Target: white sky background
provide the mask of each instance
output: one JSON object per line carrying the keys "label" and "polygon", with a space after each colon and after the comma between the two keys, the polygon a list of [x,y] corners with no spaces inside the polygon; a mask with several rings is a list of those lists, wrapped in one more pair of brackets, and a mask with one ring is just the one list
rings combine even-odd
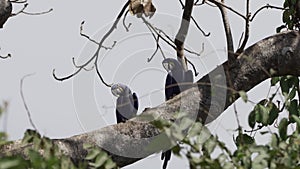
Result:
{"label": "white sky background", "polygon": [[[114,110],[115,98],[110,94],[110,90],[101,84],[93,71],[80,73],[76,78],[61,82],[54,80],[52,76],[52,69],[56,68],[57,75],[66,75],[74,70],[70,58],[75,57],[80,63],[90,57],[96,47],[78,34],[81,21],[85,20],[84,32],[90,35],[94,35],[99,40],[115,18],[125,1],[104,1],[38,0],[30,0],[28,10],[36,12],[43,11],[53,7],[54,11],[49,14],[41,16],[33,16],[21,15],[9,19],[0,33],[0,55],[11,53],[13,57],[6,60],[0,60],[0,101],[7,100],[10,104],[7,116],[7,126],[0,129],[6,128],[11,139],[20,139],[27,128],[31,128],[19,92],[20,79],[25,75],[31,73],[37,73],[24,81],[24,93],[34,122],[42,134],[52,138],[63,138],[99,128],[116,123]],[[164,84],[164,79],[166,74],[161,65],[162,58],[159,52],[150,64],[146,62],[156,47],[155,43],[140,20],[129,15],[127,22],[133,23],[129,33],[125,32],[122,23],[104,45],[110,46],[114,40],[118,41],[117,46],[111,51],[101,51],[100,68],[105,78],[109,83],[114,82],[129,83],[131,87],[140,97],[140,112],[146,107],[153,107],[163,102],[164,98],[162,89]],[[202,34],[196,30],[193,22],[187,41],[187,45],[197,51],[201,51],[201,42],[206,45],[203,58],[197,58],[192,55],[187,55],[195,62],[200,73],[196,80],[207,73],[218,65],[222,64],[226,57],[224,52],[219,51],[226,47],[223,27],[218,9],[206,5],[194,8],[193,15],[204,30],[211,33],[210,38],[203,38]],[[164,30],[173,37],[177,32],[180,21],[177,17],[181,17],[182,11],[178,1],[165,0],[161,1],[153,0],[158,12],[150,21]],[[266,10],[261,12],[251,24],[248,46],[274,33],[277,26],[281,25],[281,12],[276,10]],[[227,143],[230,147],[235,148],[232,139],[232,130],[237,127],[233,111],[230,107],[224,114],[209,126],[212,132],[218,135],[220,139]],[[159,153],[125,168],[131,169],[138,168],[160,168],[162,164]],[[244,28],[243,19],[228,11],[236,47]],[[253,101],[266,97],[269,83],[265,82],[249,92],[249,99]],[[247,116],[253,105],[238,101],[237,107],[242,124],[247,128]],[[282,7],[282,0],[251,0],[251,12],[268,3]],[[188,168],[187,162],[173,156],[169,165],[169,169],[178,168]],[[245,8],[244,0],[228,0],[228,4],[244,14]],[[165,47],[167,57],[174,57],[176,52]],[[210,53],[213,48],[217,49],[218,53]],[[103,106],[109,107],[104,110]],[[15,5],[15,10],[19,8]]]}

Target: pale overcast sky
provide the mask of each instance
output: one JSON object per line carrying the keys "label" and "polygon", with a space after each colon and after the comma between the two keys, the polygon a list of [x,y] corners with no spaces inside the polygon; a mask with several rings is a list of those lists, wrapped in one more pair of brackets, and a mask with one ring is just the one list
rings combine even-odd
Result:
{"label": "pale overcast sky", "polygon": [[[20,79],[25,75],[31,73],[37,73],[24,81],[24,94],[31,113],[32,118],[41,133],[51,138],[64,138],[116,123],[114,110],[115,98],[110,94],[110,89],[101,84],[94,71],[88,72],[82,72],[75,78],[62,82],[55,81],[52,76],[52,69],[56,68],[56,73],[60,76],[73,72],[72,56],[80,63],[90,57],[96,46],[79,35],[80,22],[85,21],[84,31],[99,40],[112,23],[125,1],[100,1],[93,0],[89,1],[55,0],[29,0],[29,6],[27,11],[34,12],[46,11],[50,8],[55,9],[50,14],[39,16],[20,15],[9,19],[0,33],[0,54],[4,55],[8,53],[12,53],[12,58],[5,60],[0,60],[0,75],[1,79],[0,96],[0,101],[7,100],[10,104],[7,116],[7,127],[1,125],[1,129],[7,128],[10,139],[20,139],[26,129],[31,127],[19,93],[20,87]],[[154,107],[164,101],[163,87],[166,74],[161,64],[162,57],[159,52],[150,64],[146,59],[151,56],[156,46],[150,34],[140,20],[129,15],[126,22],[132,22],[130,32],[126,32],[121,23],[104,45],[109,46],[116,40],[117,44],[113,50],[109,51],[102,50],[99,65],[105,79],[110,83],[120,82],[128,84],[139,96],[141,105],[139,112],[148,107]],[[186,55],[195,63],[200,74],[196,79],[200,78],[218,65],[222,64],[226,58],[224,50],[226,46],[223,27],[218,9],[207,5],[194,8],[193,15],[204,30],[211,33],[210,38],[205,38],[192,23],[187,42],[187,46],[196,51],[200,51],[204,42],[205,50],[202,56],[198,57],[188,54]],[[150,22],[162,29],[172,37],[176,35],[179,25],[182,12],[179,2],[172,0],[152,1],[158,10]],[[248,46],[274,33],[277,26],[281,25],[281,11],[271,10],[265,10],[259,14],[251,24],[250,38]],[[230,108],[214,122],[209,125],[210,130],[233,149],[232,136],[233,130],[237,127],[233,111]],[[162,164],[160,160],[160,153],[149,157],[125,168],[131,169],[148,168],[160,168]],[[236,46],[244,29],[243,19],[228,11],[235,44]],[[266,97],[269,83],[265,82],[249,92],[249,100],[255,100]],[[247,116],[253,105],[237,101],[239,116],[243,126],[247,127]],[[251,5],[251,12],[268,3],[282,7],[282,0],[252,0]],[[189,168],[186,161],[173,156],[169,165],[169,169]],[[245,5],[243,0],[227,0],[230,6],[244,14]],[[174,57],[176,52],[164,45],[167,57]],[[14,11],[21,7],[14,4]]]}

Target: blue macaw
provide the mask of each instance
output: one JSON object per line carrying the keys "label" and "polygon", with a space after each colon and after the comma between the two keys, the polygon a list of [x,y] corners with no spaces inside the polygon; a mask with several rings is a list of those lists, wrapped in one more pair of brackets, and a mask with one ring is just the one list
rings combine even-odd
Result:
{"label": "blue macaw", "polygon": [[134,93],[132,93],[129,87],[123,84],[115,84],[111,87],[111,91],[113,95],[117,97],[116,108],[116,113],[117,123],[126,122],[127,120],[132,118],[136,116],[138,109],[139,104],[138,101],[137,95]]}
{"label": "blue macaw", "polygon": [[[166,58],[168,59],[164,59],[162,63],[164,68],[165,68],[168,73],[166,78],[165,87],[165,99],[167,100],[171,99],[175,96],[184,91],[190,88],[193,82],[193,74],[191,70],[189,70],[185,71],[180,63],[175,59],[171,58]],[[168,151],[163,152],[161,156],[161,160],[164,160],[163,167],[163,169],[167,168],[168,161],[170,160],[171,156],[171,150],[166,150]]]}

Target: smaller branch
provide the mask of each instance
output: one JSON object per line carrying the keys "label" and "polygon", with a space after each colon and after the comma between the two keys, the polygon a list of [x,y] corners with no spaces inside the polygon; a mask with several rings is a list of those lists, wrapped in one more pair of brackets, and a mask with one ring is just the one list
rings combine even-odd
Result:
{"label": "smaller branch", "polygon": [[73,73],[67,76],[61,78],[56,76],[55,71],[55,70],[54,68],[52,74],[55,80],[62,81],[69,79],[79,73],[83,68],[84,67],[81,67]]}
{"label": "smaller branch", "polygon": [[99,77],[102,83],[107,86],[110,87],[110,85],[105,82],[101,75],[97,64],[100,50],[102,47],[102,45],[106,39],[110,36],[117,27],[118,24],[121,18],[124,14],[126,9],[128,6],[130,2],[131,1],[126,1],[118,15],[113,24],[110,28],[103,36],[101,40],[98,45],[98,47],[93,56],[76,70],[76,71],[69,75],[61,78],[57,77],[55,73],[55,69],[54,68],[52,74],[55,79],[59,81],[63,81],[71,78],[75,76],[76,75],[94,60],[94,63],[97,74]]}
{"label": "smaller branch", "polygon": [[159,40],[160,36],[158,34],[156,38],[155,35],[153,31],[149,25],[147,23],[146,25],[147,27],[151,33],[156,42],[157,46],[156,44],[156,50],[155,51],[150,58],[149,57],[147,61],[150,62],[156,54],[158,50],[158,48],[161,52],[164,59],[166,58],[162,49],[161,50],[161,46],[159,44]]}
{"label": "smaller branch", "polygon": [[150,62],[154,57],[158,51],[159,50],[160,50],[164,59],[166,58],[159,44],[159,35],[156,39],[156,42],[157,46],[156,44],[156,49],[150,58],[147,59],[147,62]]}
{"label": "smaller branch", "polygon": [[7,54],[7,56],[1,56],[0,54],[0,59],[7,59],[11,57],[11,54]]}
{"label": "smaller branch", "polygon": [[[0,59],[7,59],[13,56],[10,55],[12,54],[8,54],[5,56],[1,56],[0,54]],[[0,49],[1,51],[1,47]]]}
{"label": "smaller branch", "polygon": [[198,4],[199,0],[196,0],[195,4],[194,2],[194,6],[200,6],[206,3],[206,0],[202,0],[202,1],[203,2],[199,3]]}
{"label": "smaller branch", "polygon": [[245,28],[245,32],[244,39],[240,47],[236,52],[237,54],[242,53],[247,43],[249,38],[249,34],[250,20],[251,15],[250,12],[250,0],[247,0],[246,3],[246,15]]}
{"label": "smaller branch", "polygon": [[[82,66],[77,65],[75,61],[75,59],[73,56],[72,60],[72,64],[73,62],[74,67],[79,68]],[[86,71],[90,71],[95,67],[93,66],[89,69],[88,69],[84,67],[82,68]]]}
{"label": "smaller branch", "polygon": [[199,74],[199,73],[196,68],[194,64],[188,59],[186,59],[188,63],[192,66],[194,73],[195,76],[198,76]]}
{"label": "smaller branch", "polygon": [[[28,15],[40,15],[47,14],[53,11],[53,9],[51,8],[47,11],[35,13],[26,12],[25,9],[27,8],[29,4],[27,3],[25,3],[22,9],[16,13],[11,14],[10,17],[16,16],[22,13]],[[23,4],[25,1],[22,1]]]}
{"label": "smaller branch", "polygon": [[258,13],[264,9],[269,9],[267,8],[273,9],[284,10],[285,8],[273,6],[268,4],[258,9],[251,18],[250,21],[254,21],[253,20]]}
{"label": "smaller branch", "polygon": [[113,84],[109,84],[105,82],[105,81],[101,75],[100,71],[98,67],[97,60],[98,62],[98,56],[95,60],[95,63],[94,63],[97,74],[101,81],[105,86],[110,88]]}
{"label": "smaller branch", "polygon": [[11,3],[21,3],[19,4],[23,3],[27,3],[27,0],[10,0]]}
{"label": "smaller branch", "polygon": [[132,24],[133,23],[129,23],[127,27],[126,23],[126,19],[129,12],[129,10],[127,10],[123,18],[123,25],[127,33],[128,31],[129,33],[129,29]]}
{"label": "smaller branch", "polygon": [[37,131],[38,131],[37,128],[34,123],[32,119],[31,114],[27,105],[25,99],[23,92],[23,82],[25,79],[26,78],[30,76],[34,75],[34,73],[32,74],[25,75],[21,80],[20,83],[20,92],[23,103],[27,113],[27,115],[29,119],[29,121],[32,127]]}
{"label": "smaller branch", "polygon": [[[154,33],[158,36],[170,46],[174,49],[176,49],[175,45],[171,43],[174,43],[172,39],[166,34],[161,30],[153,26],[142,16],[141,17],[141,18],[146,25],[153,30]],[[165,36],[163,36],[159,33],[161,33]]]}
{"label": "smaller branch", "polygon": [[234,51],[233,38],[230,25],[229,20],[226,9],[225,10],[224,0],[223,0],[220,2],[213,1],[217,6],[219,9],[221,13],[223,22],[223,26],[225,31],[227,46],[228,63],[232,64],[233,63],[235,62],[236,57]]}
{"label": "smaller branch", "polygon": [[[206,37],[210,36],[210,31],[209,33],[205,33],[198,23],[194,18],[192,15],[191,18],[195,25],[202,34]],[[183,9],[185,7],[182,1],[183,0],[179,0],[180,3]],[[200,0],[198,0],[193,4],[196,5],[198,4],[196,3]],[[202,0],[204,1],[200,4],[203,5],[205,1],[206,0]],[[199,7],[199,4],[198,5]]]}
{"label": "smaller branch", "polygon": [[231,11],[236,14],[242,18],[246,20],[247,19],[244,15],[233,9],[233,8],[226,5],[221,2],[214,0],[208,0],[211,2],[217,5],[217,6],[221,6]]}
{"label": "smaller branch", "polygon": [[[85,22],[86,21],[82,21],[80,27],[80,35],[84,37],[95,44],[99,46],[101,44],[99,43],[95,40],[91,38],[87,35],[83,33],[83,26]],[[102,45],[101,47],[105,49],[105,50],[109,50],[114,49],[112,48],[116,45],[117,41],[114,41],[113,45],[111,47],[107,47]]]}
{"label": "smaller branch", "polygon": [[239,40],[238,47],[239,49],[240,47],[243,39],[244,33],[243,31]]}

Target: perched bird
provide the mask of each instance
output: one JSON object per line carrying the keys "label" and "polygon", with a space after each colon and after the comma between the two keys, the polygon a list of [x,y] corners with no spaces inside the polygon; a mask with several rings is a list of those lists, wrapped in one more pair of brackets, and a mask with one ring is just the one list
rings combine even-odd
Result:
{"label": "perched bird", "polygon": [[[185,71],[182,66],[176,59],[168,58],[162,61],[163,66],[166,70],[168,73],[165,84],[165,99],[167,100],[171,99],[175,96],[191,87],[191,86],[193,82],[193,74],[191,70]],[[164,160],[163,167],[163,169],[166,169],[167,167],[168,162],[171,158],[171,150],[166,150],[168,151],[163,152],[161,156],[161,160]]]}
{"label": "perched bird", "polygon": [[165,84],[165,99],[167,100],[171,99],[175,96],[184,91],[190,88],[193,82],[193,74],[191,70],[189,70],[185,71],[180,63],[175,59],[171,58],[166,58],[168,59],[164,59],[162,63],[164,68],[165,68],[168,73]]}
{"label": "perched bird", "polygon": [[132,118],[136,116],[138,108],[138,99],[136,94],[131,92],[130,88],[128,86],[121,84],[115,84],[111,87],[111,91],[113,95],[117,97],[116,109],[116,113],[117,123],[126,122],[127,120]]}
{"label": "perched bird", "polygon": [[11,0],[0,0],[0,28],[3,28],[4,23],[5,23],[10,16],[12,12],[12,5],[10,1]]}

